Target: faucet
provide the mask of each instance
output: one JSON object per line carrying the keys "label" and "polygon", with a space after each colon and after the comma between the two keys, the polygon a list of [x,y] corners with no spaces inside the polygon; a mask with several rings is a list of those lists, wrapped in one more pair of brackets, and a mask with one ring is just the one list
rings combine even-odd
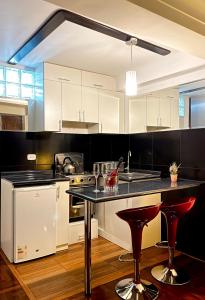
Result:
{"label": "faucet", "polygon": [[130,170],[130,168],[129,164],[130,164],[131,151],[129,149],[127,159],[127,167],[125,168],[127,171],[128,174]]}

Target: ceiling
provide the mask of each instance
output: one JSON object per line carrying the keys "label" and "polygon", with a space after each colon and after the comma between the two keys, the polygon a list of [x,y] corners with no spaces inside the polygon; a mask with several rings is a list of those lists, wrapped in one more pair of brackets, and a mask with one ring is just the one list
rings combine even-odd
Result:
{"label": "ceiling", "polygon": [[205,35],[205,1],[203,0],[165,0],[151,0],[147,1],[141,0],[127,0],[135,4],[151,11],[174,22],[179,24],[196,32],[200,34]]}
{"label": "ceiling", "polygon": [[[78,13],[104,23],[171,50],[171,54],[164,57],[138,47],[134,47],[133,56],[134,67],[136,68],[139,82],[144,82],[200,66],[205,65],[205,54],[199,56],[193,48],[191,52],[189,46],[184,52],[184,48],[188,38],[194,37],[197,45],[201,41],[205,48],[205,38],[197,35],[184,27],[184,35],[181,35],[181,47],[178,43],[179,37],[173,39],[174,33],[183,32],[182,27],[127,1],[123,0],[110,0],[105,6],[105,1],[99,0],[78,0],[74,1],[54,0],[50,1],[36,0],[8,0],[0,2],[0,38],[1,42],[0,55],[0,60],[6,62],[14,53],[40,26],[53,12],[62,7],[67,8]],[[125,71],[130,67],[130,48],[125,43],[102,34],[69,22],[65,22],[60,26],[27,56],[20,62],[27,66],[33,66],[42,61],[47,61],[58,64],[114,76],[120,79],[124,78]],[[166,26],[167,24],[167,35],[171,37],[163,39]]]}

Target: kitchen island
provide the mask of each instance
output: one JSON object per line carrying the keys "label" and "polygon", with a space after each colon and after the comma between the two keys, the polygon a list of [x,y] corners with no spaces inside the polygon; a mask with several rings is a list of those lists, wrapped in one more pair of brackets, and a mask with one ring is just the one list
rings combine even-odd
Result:
{"label": "kitchen island", "polygon": [[85,222],[84,220],[85,228],[85,294],[90,296],[91,292],[91,209],[92,203],[99,203],[116,200],[122,199],[122,200],[130,197],[134,197],[158,193],[168,192],[181,190],[195,188],[199,186],[204,182],[189,180],[181,180],[176,183],[171,183],[169,178],[161,179],[146,180],[128,183],[123,183],[119,185],[118,191],[114,192],[102,192],[97,193],[93,192],[94,187],[90,187],[75,189],[71,189],[66,192],[77,197],[85,201]]}

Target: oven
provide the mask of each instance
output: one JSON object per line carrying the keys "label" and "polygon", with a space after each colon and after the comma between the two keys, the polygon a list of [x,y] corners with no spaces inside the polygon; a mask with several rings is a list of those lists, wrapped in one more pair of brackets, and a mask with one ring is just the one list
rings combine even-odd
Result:
{"label": "oven", "polygon": [[[72,195],[70,195],[69,198],[69,223],[84,220],[84,200],[80,199],[79,198]],[[94,208],[92,204],[91,211],[91,216],[93,217],[94,212]]]}
{"label": "oven", "polygon": [[70,195],[69,198],[69,223],[78,221],[83,220],[84,220],[84,201],[74,196]]}
{"label": "oven", "polygon": [[[95,178],[93,174],[84,171],[84,157],[83,153],[71,152],[67,152],[69,153],[59,153],[55,154],[54,159],[54,168],[55,176],[65,177],[69,177],[70,181],[70,188],[79,188],[83,187],[94,186],[95,184]],[[84,220],[84,201],[83,201],[78,198],[74,196],[70,195],[69,198],[69,223]],[[63,169],[64,161],[66,157],[70,157],[72,162],[78,167],[75,169],[75,173],[71,174],[68,174],[64,172],[64,167]],[[92,214],[93,216],[93,212],[92,210]]]}

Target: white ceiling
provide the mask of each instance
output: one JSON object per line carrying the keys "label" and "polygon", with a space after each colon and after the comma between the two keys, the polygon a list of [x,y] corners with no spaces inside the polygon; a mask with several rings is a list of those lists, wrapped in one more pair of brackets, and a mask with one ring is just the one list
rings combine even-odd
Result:
{"label": "white ceiling", "polygon": [[[115,76],[122,80],[125,72],[130,65],[130,49],[126,44],[120,41],[72,23],[65,22],[48,37],[24,59],[21,63],[28,66],[35,66],[38,62],[47,61],[58,64],[91,71]],[[84,8],[84,16],[86,11],[90,12],[95,20],[98,13],[98,21],[104,16],[109,18],[113,12],[113,20],[115,24],[106,23],[109,25],[116,26],[116,21],[124,20],[123,26],[117,26],[129,33],[133,34],[148,41],[156,43],[156,34],[151,35],[157,27],[159,34],[159,40],[157,44],[165,47],[171,49],[171,54],[164,57],[138,47],[134,47],[133,54],[134,65],[137,71],[139,82],[143,82],[148,81],[174,73],[200,66],[205,64],[205,60],[196,56],[178,50],[174,50],[174,43],[168,46],[163,44],[160,32],[160,26],[164,25],[164,19],[161,17],[148,12],[152,18],[145,19],[147,11],[132,4],[124,0],[111,0],[107,2],[99,0],[84,0],[68,1],[64,3],[69,5],[78,12]],[[0,38],[1,42],[0,53],[0,60],[6,62],[9,58],[31,35],[58,7],[45,1],[39,0],[0,0]],[[130,8],[134,9],[132,15]],[[144,27],[144,33],[142,29],[142,24]],[[165,28],[161,28],[162,33]]]}

